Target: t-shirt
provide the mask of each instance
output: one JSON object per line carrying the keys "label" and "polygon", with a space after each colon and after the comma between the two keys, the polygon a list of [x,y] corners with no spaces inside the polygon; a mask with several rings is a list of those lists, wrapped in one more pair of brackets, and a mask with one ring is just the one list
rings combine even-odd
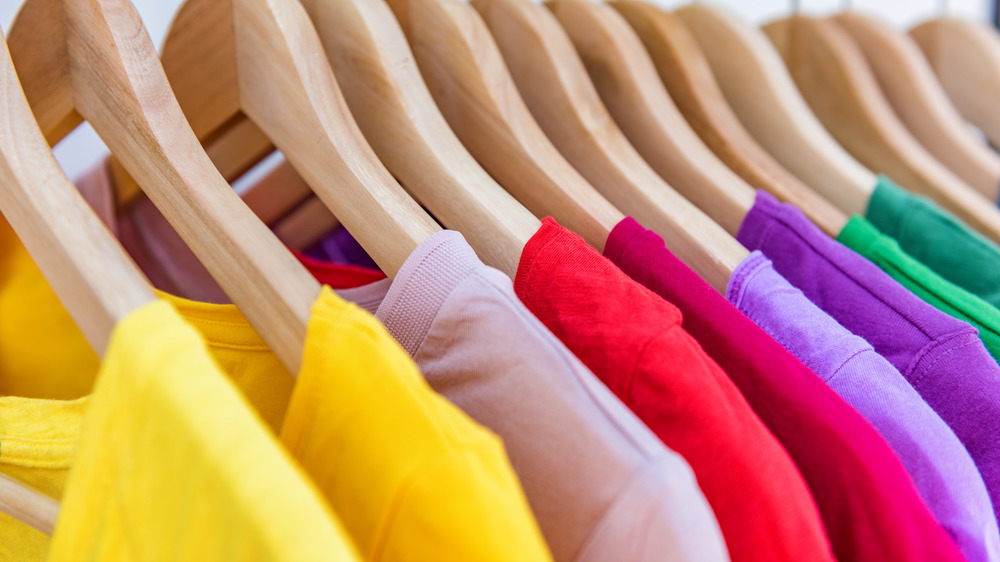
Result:
{"label": "t-shirt", "polygon": [[878,353],[890,361],[926,401],[949,425],[974,459],[990,494],[996,512],[1000,498],[1000,367],[985,348],[975,328],[934,308],[906,289],[866,259],[823,234],[796,208],[782,204],[766,193],[758,192],[756,203],[746,217],[737,237],[748,248],[761,250],[773,261],[775,269],[813,302],[852,332],[868,341]]}
{"label": "t-shirt", "polygon": [[116,561],[251,560],[280,562],[360,560],[345,532],[322,499],[212,359],[201,337],[166,302],[158,301],[138,309],[122,320],[113,333],[87,413],[48,557],[49,561]]}
{"label": "t-shirt", "polygon": [[515,281],[517,297],[665,443],[687,459],[718,519],[732,560],[834,560],[815,503],[795,465],[725,374],[683,328],[681,311],[631,279],[578,237],[547,217],[523,250]]}
{"label": "t-shirt", "polygon": [[977,328],[981,340],[995,360],[1000,358],[1000,310],[976,296],[946,280],[904,252],[895,240],[883,234],[867,220],[858,216],[853,216],[838,236],[838,241],[865,257],[913,293],[929,304],[953,317],[967,322]]}
{"label": "t-shirt", "polygon": [[895,239],[906,253],[949,281],[981,298],[996,307],[1000,307],[1000,248],[993,242],[971,228],[962,221],[926,197],[912,194],[899,187],[886,177],[881,175],[867,207],[866,218],[883,233]]}
{"label": "t-shirt", "polygon": [[630,276],[678,307],[684,316],[684,327],[731,378],[761,419],[781,442],[801,471],[816,501],[838,561],[962,559],[955,545],[930,513],[897,456],[875,429],[816,375],[669,252],[660,237],[627,217],[611,231],[604,254]]}
{"label": "t-shirt", "polygon": [[301,369],[280,437],[339,514],[365,560],[543,561],[552,560],[498,437],[477,424],[428,386],[416,366],[376,319],[353,304],[346,303],[326,287],[312,309]]}
{"label": "t-shirt", "polygon": [[[389,342],[384,332],[375,334],[377,323],[325,291],[316,304],[311,322],[324,327],[310,330],[307,348],[313,350],[309,369],[304,365],[299,377],[310,388],[325,386],[327,377],[363,378],[379,385],[380,396],[348,394],[367,390],[340,385],[336,394],[310,393],[291,405],[304,411],[288,410],[295,381],[235,306],[194,302],[160,293],[204,339],[215,363],[239,389],[268,428],[277,433],[287,418],[297,420],[297,451],[310,452],[310,473],[332,504],[337,488],[330,486],[329,473],[323,472],[316,450],[331,446],[367,467],[364,471],[340,474],[336,483],[358,492],[349,510],[339,513],[355,541],[368,551],[382,552],[382,560],[394,560],[399,548],[407,547],[406,560],[413,556],[440,559],[488,559],[494,552],[477,550],[503,544],[505,551],[525,560],[543,560],[549,557],[499,442],[458,410],[445,408],[429,388],[413,384],[412,364],[392,359],[403,352],[384,344],[377,353],[345,359],[342,349],[322,342],[355,341],[378,336],[380,344]],[[0,397],[0,470],[58,498],[62,496],[89,396],[66,401],[46,399],[39,391],[26,386],[28,397]],[[8,229],[1,261],[21,267],[11,275],[18,280],[32,280],[34,285],[0,286],[1,303],[15,311],[36,309],[37,333],[63,333],[61,344],[84,355],[92,353],[51,290],[14,235]],[[0,520],[0,560],[42,560],[49,541],[46,536],[4,515]],[[409,495],[414,483],[398,481],[401,473],[417,475],[420,462],[435,464],[441,472],[427,471],[421,475],[421,490],[463,491],[430,503]],[[409,429],[414,448],[405,449],[390,441],[372,439],[392,412],[396,421]],[[24,340],[36,331],[3,331],[0,346],[14,350],[27,345],[39,345],[39,356],[44,358],[45,341]],[[430,527],[429,522],[449,528],[449,541],[428,545],[410,531],[415,524]],[[350,411],[346,405],[368,404],[368,417],[357,416],[332,427],[308,425],[344,421],[320,415]],[[477,438],[454,442],[450,452],[417,446],[446,437]],[[85,363],[63,354],[64,365],[47,360],[57,374],[73,372],[72,366]],[[49,373],[37,368],[31,381],[46,389]],[[331,347],[342,354],[332,362],[316,351]],[[350,270],[335,281],[344,282],[358,277]],[[382,518],[377,530],[365,524],[372,517]],[[337,365],[334,373],[317,371],[324,365]],[[375,533],[372,537],[353,535],[359,529]],[[458,532],[475,531],[474,541]],[[94,375],[81,371],[79,375],[93,381]],[[23,290],[19,298],[8,291]],[[473,552],[460,550],[475,545]],[[488,488],[474,493],[481,484]],[[378,488],[383,494],[367,493]],[[503,502],[495,496],[504,492]]]}
{"label": "t-shirt", "polygon": [[727,296],[739,309],[801,360],[878,429],[900,457],[928,506],[970,561],[990,561],[1000,556],[1000,532],[988,493],[971,457],[954,433],[892,365],[861,338],[851,333],[815,305],[773,269],[770,261],[761,252],[754,252],[735,271],[730,281]]}
{"label": "t-shirt", "polygon": [[[483,264],[458,232],[442,231],[425,240],[408,258],[394,280],[343,291],[339,294],[373,311],[403,348],[413,357],[430,386],[501,437],[556,561],[604,562],[608,560],[651,561],[672,560],[705,561],[729,560],[719,527],[686,461],[661,443],[608,389],[518,301],[508,276]],[[338,267],[330,265],[315,267],[311,269],[321,282]]]}

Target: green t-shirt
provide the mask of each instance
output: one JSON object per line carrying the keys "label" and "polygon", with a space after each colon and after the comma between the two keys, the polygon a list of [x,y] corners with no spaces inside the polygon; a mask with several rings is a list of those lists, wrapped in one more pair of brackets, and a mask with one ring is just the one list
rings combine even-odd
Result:
{"label": "green t-shirt", "polygon": [[968,322],[977,328],[984,344],[994,358],[1000,361],[1000,310],[971,293],[948,281],[902,250],[895,240],[883,234],[871,223],[862,217],[854,215],[837,237],[840,242],[868,259],[913,293],[929,304],[955,318]]}
{"label": "green t-shirt", "polygon": [[978,296],[996,307],[1000,307],[1000,247],[973,230],[958,218],[952,215],[927,198],[909,193],[884,176],[880,176],[865,216],[880,231],[898,242],[902,250],[947,280]]}

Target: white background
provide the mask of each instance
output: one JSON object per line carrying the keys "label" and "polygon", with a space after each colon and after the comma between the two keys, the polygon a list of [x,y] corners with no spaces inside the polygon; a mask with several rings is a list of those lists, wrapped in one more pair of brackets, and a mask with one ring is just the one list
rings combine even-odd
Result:
{"label": "white background", "polygon": [[[822,14],[840,10],[852,3],[854,9],[877,16],[899,27],[905,28],[947,9],[953,15],[990,22],[994,3],[990,0],[868,0],[800,0],[801,10],[810,13]],[[56,147],[56,156],[70,178],[74,178],[103,157],[107,150],[90,128],[86,126],[81,127]],[[172,19],[182,0],[133,0],[155,44],[160,46]],[[794,2],[779,0],[709,0],[713,3],[725,6],[749,20],[759,24],[784,15],[793,9]],[[6,32],[24,0],[0,0],[0,25]],[[657,4],[669,8],[686,4],[691,0],[652,0]]]}

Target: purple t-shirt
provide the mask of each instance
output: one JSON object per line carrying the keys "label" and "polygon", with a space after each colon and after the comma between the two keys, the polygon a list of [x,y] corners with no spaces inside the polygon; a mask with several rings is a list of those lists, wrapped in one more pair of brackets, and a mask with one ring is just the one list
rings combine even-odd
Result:
{"label": "purple t-shirt", "polygon": [[964,560],[964,556],[927,507],[897,455],[875,428],[810,370],[666,249],[662,238],[627,217],[611,231],[604,254],[630,276],[682,310],[685,327],[737,385],[749,403],[790,454],[813,493],[838,560],[865,562],[876,560]]}
{"label": "purple t-shirt", "polygon": [[738,234],[738,240],[751,250],[762,250],[773,262],[774,268],[813,302],[849,330],[868,341],[880,355],[889,360],[926,401],[949,425],[974,459],[990,493],[995,511],[1000,500],[1000,368],[983,345],[975,328],[938,310],[921,300],[869,261],[824,234],[795,207],[781,203],[765,192],[758,191],[756,203],[747,216]]}
{"label": "purple t-shirt", "polygon": [[773,269],[771,262],[757,250],[737,268],[730,281],[727,296],[741,311],[808,366],[879,430],[900,457],[931,510],[971,562],[995,561],[1000,555],[1000,533],[988,492],[971,457],[954,433],[892,365],[861,338],[853,334],[820,309]]}

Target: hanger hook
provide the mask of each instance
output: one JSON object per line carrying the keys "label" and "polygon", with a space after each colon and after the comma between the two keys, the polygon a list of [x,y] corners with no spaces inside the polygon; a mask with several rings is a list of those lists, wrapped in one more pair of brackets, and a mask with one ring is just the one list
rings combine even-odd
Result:
{"label": "hanger hook", "polygon": [[797,15],[801,13],[801,0],[790,0],[790,8],[793,15]]}
{"label": "hanger hook", "polygon": [[939,0],[938,3],[939,12],[944,16],[949,16],[951,12],[951,6],[952,4],[950,0]]}

